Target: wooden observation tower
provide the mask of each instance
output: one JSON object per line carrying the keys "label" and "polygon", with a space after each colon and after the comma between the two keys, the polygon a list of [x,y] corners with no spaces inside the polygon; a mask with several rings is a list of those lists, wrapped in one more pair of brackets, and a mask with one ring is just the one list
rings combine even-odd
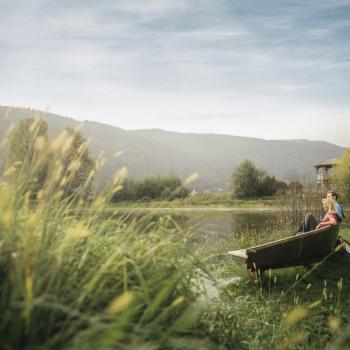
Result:
{"label": "wooden observation tower", "polygon": [[333,169],[337,164],[338,163],[338,159],[336,157],[332,157],[327,159],[319,164],[315,165],[316,171],[316,181],[318,189],[327,190],[332,190],[333,188],[332,180],[331,176]]}

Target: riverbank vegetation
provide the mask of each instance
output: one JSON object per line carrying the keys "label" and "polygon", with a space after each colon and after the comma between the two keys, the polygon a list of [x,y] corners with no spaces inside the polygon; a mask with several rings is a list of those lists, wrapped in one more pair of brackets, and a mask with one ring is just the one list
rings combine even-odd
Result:
{"label": "riverbank vegetation", "polygon": [[[149,221],[142,219],[128,221],[128,215],[115,217],[114,212],[105,210],[115,192],[119,190],[125,175],[123,171],[116,174],[111,188],[92,200],[86,196],[86,189],[94,175],[94,169],[100,167],[98,162],[85,179],[70,195],[64,191],[71,184],[85,148],[81,147],[68,165],[64,167],[67,153],[72,146],[71,137],[67,132],[60,136],[59,141],[50,141],[43,147],[44,141],[38,133],[41,124],[35,122],[29,127],[30,136],[29,149],[21,160],[7,164],[0,181],[0,349],[122,349],[129,348],[176,349],[211,348],[212,343],[198,327],[198,320],[204,309],[197,297],[201,294],[201,284],[198,276],[205,273],[198,257],[191,249],[189,242],[191,235],[186,229],[182,229],[169,217]],[[54,162],[49,162],[48,173],[38,189],[37,174],[48,154],[56,156]]]}
{"label": "riverbank vegetation", "polygon": [[[127,211],[122,215],[111,208],[113,195],[121,190],[126,173],[123,169],[116,174],[110,187],[92,199],[89,195],[97,172],[104,160],[97,160],[88,173],[81,173],[82,182],[74,183],[75,176],[81,169],[81,160],[86,151],[86,146],[79,147],[76,154],[69,151],[73,144],[72,135],[67,132],[51,140],[42,137],[40,124],[36,122],[29,126],[28,152],[19,160],[11,158],[0,178],[0,349],[178,349],[321,349],[327,346],[332,349],[343,349],[349,345],[350,281],[348,270],[349,256],[337,254],[309,269],[299,268],[270,271],[255,279],[248,278],[246,268],[232,262],[226,255],[226,250],[244,247],[289,235],[290,229],[283,216],[260,233],[251,228],[238,234],[234,232],[229,239],[216,239],[212,245],[203,245],[190,226],[181,225],[168,214],[155,218],[146,215],[134,217]],[[341,234],[350,239],[350,231],[345,224]],[[44,176],[40,176],[43,164],[47,164]],[[67,163],[67,153],[73,155]],[[10,136],[5,143],[12,145]]]}
{"label": "riverbank vegetation", "polygon": [[[291,235],[291,228],[281,228],[279,224],[275,222],[262,233],[257,233],[253,228],[234,236],[230,240],[224,239],[218,244],[200,248],[202,255],[208,257],[208,267],[215,275],[216,282],[208,289],[213,296],[208,309],[202,318],[202,325],[211,336],[211,339],[229,348],[258,349],[348,349],[350,344],[349,332],[350,310],[350,277],[348,271],[350,257],[339,253],[333,254],[323,261],[308,268],[300,267],[267,271],[255,279],[249,277],[245,267],[234,262],[226,255],[227,247],[231,249],[241,249]],[[350,240],[350,228],[346,225],[341,230],[342,236]]]}
{"label": "riverbank vegetation", "polygon": [[113,203],[115,207],[144,208],[215,208],[238,209],[272,209],[276,203],[276,201],[273,197],[269,197],[246,199],[233,199],[231,193],[197,193],[197,194],[182,198],[178,198],[170,201],[168,200],[154,200],[146,202],[144,201],[139,201],[131,202],[127,201],[115,202]]}

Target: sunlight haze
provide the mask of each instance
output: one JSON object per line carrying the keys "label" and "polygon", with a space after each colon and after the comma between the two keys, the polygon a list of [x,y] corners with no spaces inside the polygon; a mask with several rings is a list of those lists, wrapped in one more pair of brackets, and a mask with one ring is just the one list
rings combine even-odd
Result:
{"label": "sunlight haze", "polygon": [[52,112],[81,120],[88,119],[128,129],[158,128],[177,131],[201,133],[219,133],[271,139],[301,139],[322,140],[349,147],[350,119],[350,0],[275,1],[189,0],[150,0],[144,1],[108,0],[100,1],[0,0],[0,73],[0,105],[29,107]]}

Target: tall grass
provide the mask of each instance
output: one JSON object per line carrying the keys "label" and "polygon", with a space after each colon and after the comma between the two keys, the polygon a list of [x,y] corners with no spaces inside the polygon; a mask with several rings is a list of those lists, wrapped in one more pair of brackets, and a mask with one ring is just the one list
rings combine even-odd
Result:
{"label": "tall grass", "polygon": [[[187,246],[188,234],[168,217],[145,223],[139,220],[130,221],[126,216],[118,216],[105,210],[111,197],[120,187],[125,174],[124,170],[117,174],[111,187],[93,199],[86,198],[84,190],[91,183],[94,173],[90,174],[73,195],[64,198],[64,187],[71,182],[78,168],[79,154],[65,169],[62,165],[62,157],[71,144],[67,134],[63,133],[50,142],[37,138],[35,124],[31,130],[33,141],[28,152],[31,156],[7,165],[0,179],[0,348],[5,349],[176,349],[210,348],[210,342],[205,341],[196,326],[202,310],[197,298],[201,291],[201,286],[198,282],[199,261]],[[37,170],[48,156],[51,160],[46,178],[38,192],[32,193],[30,183],[37,183]],[[99,159],[93,172],[97,171],[103,161]]]}
{"label": "tall grass", "polygon": [[[98,159],[93,170],[73,193],[67,196],[64,190],[75,178],[85,146],[78,151],[77,156],[65,167],[63,163],[64,155],[72,144],[68,134],[63,132],[50,141],[41,138],[35,125],[30,129],[31,137],[28,152],[22,160],[7,163],[0,178],[0,349],[210,349],[232,349],[236,348],[257,349],[342,349],[349,345],[348,328],[350,310],[348,262],[346,256],[336,256],[309,271],[301,268],[269,272],[266,276],[251,280],[247,277],[245,269],[224,258],[224,253],[229,249],[244,247],[287,234],[287,230],[271,228],[263,235],[255,231],[233,236],[232,242],[225,242],[217,248],[208,247],[212,259],[202,260],[208,255],[202,248],[200,259],[193,250],[190,231],[182,228],[169,216],[152,219],[111,210],[110,201],[115,192],[121,188],[126,172],[123,168],[116,175],[110,188],[91,197],[86,196],[96,174],[104,162],[102,158]],[[202,305],[199,296],[203,293],[202,274],[213,279],[220,295],[208,305]],[[238,277],[220,288],[220,279]],[[350,229],[341,234],[350,239]],[[43,172],[43,166],[48,158],[50,161]]]}
{"label": "tall grass", "polygon": [[[248,276],[245,266],[238,265],[223,255],[221,260],[212,259],[210,269],[215,275],[218,281],[218,297],[213,298],[208,309],[202,318],[202,326],[210,336],[212,340],[228,348],[259,349],[338,349],[350,349],[349,337],[350,293],[349,256],[336,253],[309,269],[302,267],[267,271],[255,279]],[[234,236],[230,244],[230,249],[235,249],[257,244],[266,241],[265,235],[259,235],[252,231],[240,236]],[[279,228],[269,230],[270,241],[288,234],[288,228],[283,230]],[[341,232],[343,236],[350,238],[350,229],[342,227]],[[226,245],[217,247],[217,253],[223,253],[228,250]]]}

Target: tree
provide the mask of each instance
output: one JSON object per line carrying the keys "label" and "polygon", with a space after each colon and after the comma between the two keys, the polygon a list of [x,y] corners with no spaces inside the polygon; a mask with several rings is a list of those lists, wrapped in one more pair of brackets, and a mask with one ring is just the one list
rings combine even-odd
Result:
{"label": "tree", "polygon": [[90,153],[87,140],[82,135],[80,131],[72,128],[66,128],[63,132],[63,137],[61,135],[56,136],[62,140],[60,145],[61,161],[63,168],[62,174],[66,180],[66,183],[63,187],[64,195],[68,196],[79,193],[79,194],[88,195],[91,191],[91,184],[93,177],[90,176],[95,168],[95,162]]}
{"label": "tree", "polygon": [[233,193],[234,197],[241,198],[247,198],[265,196],[272,196],[279,192],[286,191],[287,185],[285,182],[277,180],[274,176],[266,175],[265,171],[261,169],[257,169],[251,161],[245,159],[235,170],[232,176],[232,181]]}
{"label": "tree", "polygon": [[15,176],[23,186],[23,191],[29,191],[33,194],[37,193],[39,189],[43,186],[47,174],[48,164],[47,165],[48,158],[43,150],[47,141],[47,123],[41,119],[28,118],[20,121],[15,127],[9,137],[8,152],[8,158],[7,162],[9,167],[16,165],[17,169]]}
{"label": "tree", "polygon": [[238,198],[248,198],[258,196],[261,189],[261,181],[265,174],[265,172],[256,168],[253,163],[249,160],[245,160],[236,168],[232,176],[233,195]]}
{"label": "tree", "polygon": [[30,192],[31,196],[35,198],[37,193],[42,189],[46,191],[49,195],[58,190],[62,190],[65,196],[69,196],[77,193],[86,195],[90,193],[95,163],[90,154],[87,141],[78,130],[67,128],[63,131],[57,134],[50,140],[48,140],[47,132],[48,128],[46,122],[40,119],[26,119],[19,122],[9,136],[7,168],[5,175],[10,178],[17,181],[21,186],[22,192]]}
{"label": "tree", "polygon": [[347,149],[342,155],[340,158],[338,163],[334,170],[332,177],[332,179],[337,189],[341,194],[343,197],[349,200],[350,198],[350,149]]}

